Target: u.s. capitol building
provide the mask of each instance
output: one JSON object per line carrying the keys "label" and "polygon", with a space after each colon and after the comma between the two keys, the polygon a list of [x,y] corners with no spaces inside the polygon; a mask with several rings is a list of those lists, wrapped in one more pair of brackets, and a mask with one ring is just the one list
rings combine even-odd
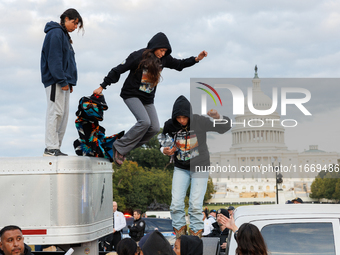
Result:
{"label": "u.s. capitol building", "polygon": [[[246,103],[246,98],[244,115],[237,115],[234,122],[240,124],[234,125],[231,130],[232,136],[232,145],[229,151],[223,151],[215,153],[211,153],[210,157],[211,161],[211,167],[216,169],[229,166],[229,172],[231,166],[238,170],[243,170],[244,173],[231,174],[227,172],[223,172],[219,174],[214,173],[210,175],[217,191],[213,196],[209,203],[261,202],[276,202],[276,184],[275,173],[270,172],[272,167],[277,170],[280,166],[283,177],[283,182],[280,186],[281,192],[279,192],[279,203],[283,203],[298,196],[304,200],[309,201],[310,186],[317,172],[318,168],[327,166],[331,164],[337,164],[340,157],[339,152],[326,152],[318,149],[318,145],[309,145],[309,149],[302,152],[288,149],[285,143],[285,128],[282,124],[279,113],[275,111],[271,114],[263,116],[259,116],[252,113],[249,109]],[[272,104],[272,99],[261,91],[261,81],[258,76],[257,71],[255,67],[255,75],[252,81],[253,106],[258,110],[266,110],[271,108]],[[252,173],[252,169],[258,169],[258,173]],[[315,174],[310,174],[312,170]],[[240,123],[246,124],[241,126]]]}

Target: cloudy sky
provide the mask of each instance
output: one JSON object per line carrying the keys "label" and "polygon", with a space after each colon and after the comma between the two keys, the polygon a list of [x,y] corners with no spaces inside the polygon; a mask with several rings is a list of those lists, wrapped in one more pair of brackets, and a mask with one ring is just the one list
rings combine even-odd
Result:
{"label": "cloudy sky", "polygon": [[[198,64],[181,72],[166,69],[162,73],[163,81],[159,84],[155,101],[161,125],[170,117],[173,102],[181,94],[190,97],[190,78],[252,78],[254,74],[254,67],[257,63],[260,78],[338,78],[340,73],[340,1],[302,0],[255,1],[251,0],[234,1],[220,0],[189,0],[185,1],[173,0],[164,1],[148,0],[103,0],[99,1],[87,0],[50,1],[44,0],[0,0],[0,129],[1,133],[0,156],[41,156],[45,147],[44,142],[46,99],[44,88],[40,76],[40,56],[44,35],[43,29],[46,23],[52,20],[59,22],[59,17],[68,7],[76,8],[83,17],[85,33],[71,32],[78,70],[78,83],[71,96],[70,105],[70,114],[67,131],[62,147],[63,152],[74,155],[73,142],[78,136],[74,123],[78,102],[81,97],[91,95],[93,90],[97,88],[111,68],[119,64],[133,51],[145,47],[150,38],[157,32],[162,31],[168,36],[173,50],[172,55],[177,58],[196,56],[202,50],[208,51],[208,57]],[[318,144],[320,149],[327,151],[339,151],[339,127],[340,105],[337,100],[340,94],[338,88],[323,86],[312,92],[312,100],[316,99],[321,108],[317,107],[312,119],[301,123],[297,129],[286,132],[286,143],[289,148],[301,151],[311,144]],[[134,118],[119,95],[122,84],[127,74],[123,74],[119,82],[110,86],[104,93],[109,109],[105,114],[105,120],[101,123],[106,129],[106,134],[110,135],[130,128],[134,123]]]}

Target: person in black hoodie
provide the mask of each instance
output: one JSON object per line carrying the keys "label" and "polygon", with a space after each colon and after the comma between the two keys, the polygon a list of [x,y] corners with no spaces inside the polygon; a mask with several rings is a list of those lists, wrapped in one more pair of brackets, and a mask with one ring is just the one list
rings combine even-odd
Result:
{"label": "person in black hoodie", "polygon": [[74,9],[67,9],[60,17],[60,23],[51,21],[46,24],[44,31],[46,34],[43,45],[41,55],[41,78],[44,85],[47,98],[46,124],[45,139],[45,147],[44,156],[67,156],[67,154],[62,153],[60,149],[67,125],[69,110],[69,98],[77,81],[77,69],[74,55],[75,55],[72,45],[72,41],[69,33],[73,32],[79,25],[79,29],[83,29],[83,20],[79,13]]}
{"label": "person in black hoodie", "polygon": [[195,236],[189,236],[183,235],[176,239],[176,241],[174,247],[174,249],[173,249],[176,254],[177,255],[202,255],[203,253],[203,244],[202,240],[199,237]]}
{"label": "person in black hoodie", "polygon": [[130,54],[124,62],[114,68],[113,67],[99,87],[92,92],[96,94],[101,94],[103,90],[110,84],[118,82],[121,74],[127,71],[130,71],[122,87],[120,95],[123,99],[125,103],[136,118],[137,122],[123,137],[116,141],[113,146],[114,154],[114,162],[119,166],[124,162],[126,153],[148,142],[154,135],[158,133],[160,128],[157,113],[154,104],[154,100],[156,89],[161,77],[161,72],[164,67],[181,71],[185,68],[192,66],[207,56],[207,52],[203,51],[196,57],[192,57],[180,60],[172,57],[171,54],[172,50],[168,39],[164,33],[160,32],[151,38],[146,48],[143,48]]}
{"label": "person in black hoodie", "polygon": [[174,251],[173,251],[171,246],[167,239],[157,230],[156,230],[152,232],[151,233],[145,242],[142,247],[143,255],[175,255]]}
{"label": "person in black hoodie", "polygon": [[[227,120],[227,124],[214,126],[213,122],[210,118],[195,114],[191,114],[191,103],[183,96],[178,97],[173,106],[172,118],[165,122],[163,130],[163,135],[168,135],[174,139],[174,146],[170,147],[163,146],[161,141],[161,150],[165,155],[172,156],[175,165],[174,170],[172,184],[172,200],[170,210],[171,210],[172,224],[177,237],[186,233],[185,207],[184,201],[188,187],[191,183],[188,214],[190,215],[190,233],[193,235],[201,236],[204,227],[202,211],[203,201],[207,186],[209,172],[202,172],[196,171],[196,166],[205,167],[210,166],[210,158],[206,140],[206,132],[213,131],[222,134],[226,132],[230,129],[230,119],[223,115],[223,119]],[[216,120],[221,118],[220,114],[215,110],[209,110],[208,115]]]}
{"label": "person in black hoodie", "polygon": [[33,253],[31,253],[31,249],[28,245],[24,244],[24,238],[22,234],[22,230],[17,226],[13,225],[8,225],[10,226],[6,226],[0,230],[0,239],[1,237],[0,246],[0,254],[3,255],[33,255]]}

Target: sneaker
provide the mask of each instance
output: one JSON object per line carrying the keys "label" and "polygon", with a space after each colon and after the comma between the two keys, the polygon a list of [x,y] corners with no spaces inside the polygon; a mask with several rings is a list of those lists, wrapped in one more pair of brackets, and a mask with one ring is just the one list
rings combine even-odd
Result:
{"label": "sneaker", "polygon": [[113,152],[113,159],[114,163],[118,166],[121,166],[125,160],[125,157],[118,152],[115,148],[116,147],[112,146]]}
{"label": "sneaker", "polygon": [[58,149],[49,149],[45,148],[45,150],[43,156],[68,156],[67,154],[63,153]]}

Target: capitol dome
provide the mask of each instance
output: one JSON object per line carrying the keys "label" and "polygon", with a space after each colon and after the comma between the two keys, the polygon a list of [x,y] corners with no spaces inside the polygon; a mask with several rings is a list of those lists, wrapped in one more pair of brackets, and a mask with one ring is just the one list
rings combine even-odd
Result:
{"label": "capitol dome", "polygon": [[[267,110],[271,108],[273,103],[271,98],[264,93],[261,89],[260,83],[261,81],[258,76],[257,70],[257,66],[255,66],[255,74],[253,79],[252,96],[248,94],[248,95],[245,99],[245,112],[249,113],[250,111],[248,107],[248,97],[251,96],[252,102],[255,109],[260,110]],[[274,113],[278,114],[275,112],[274,112]]]}
{"label": "capitol dome", "polygon": [[[255,66],[255,75],[252,81],[253,85],[252,88],[248,88],[248,95],[245,100],[245,111],[243,115],[237,115],[232,130],[233,143],[232,144],[231,150],[270,150],[285,149],[287,148],[284,141],[284,127],[281,125],[279,113],[269,109],[276,108],[277,100],[273,107],[272,99],[263,92],[260,85],[261,81],[258,76],[257,70],[257,66]],[[254,114],[255,110],[263,111],[268,110],[268,114],[264,115],[260,115]],[[254,109],[249,109],[248,104],[248,97],[249,97]]]}

